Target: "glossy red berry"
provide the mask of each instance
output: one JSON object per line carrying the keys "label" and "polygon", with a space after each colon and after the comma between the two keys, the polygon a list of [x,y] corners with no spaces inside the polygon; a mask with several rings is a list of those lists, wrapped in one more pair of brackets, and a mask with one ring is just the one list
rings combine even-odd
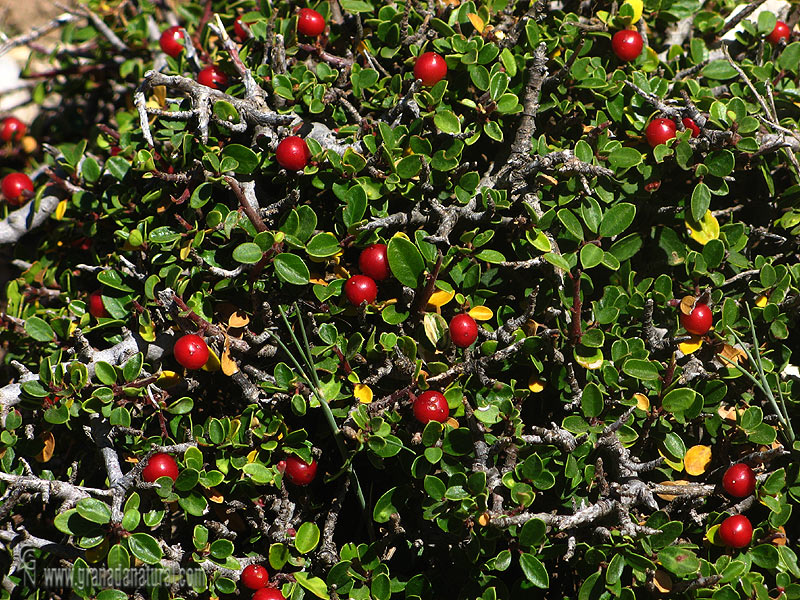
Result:
{"label": "glossy red berry", "polygon": [[175,344],[173,350],[175,358],[179,364],[188,369],[199,369],[205,365],[208,360],[210,353],[208,346],[202,337],[194,334],[187,334],[178,339]]}
{"label": "glossy red berry", "polygon": [[360,306],[365,301],[369,304],[375,301],[377,294],[377,287],[373,279],[364,275],[354,275],[347,280],[344,287],[345,294],[350,303],[356,306]]}
{"label": "glossy red berry", "polygon": [[27,126],[18,119],[14,117],[5,118],[0,125],[0,139],[5,142],[14,141],[19,141],[25,134],[27,130]]}
{"label": "glossy red berry", "polygon": [[700,129],[693,119],[687,117],[682,119],[682,123],[684,127],[692,132],[690,137],[697,138],[700,134]]}
{"label": "glossy red berry", "polygon": [[174,26],[165,30],[161,35],[159,42],[161,48],[163,52],[172,57],[177,57],[184,49],[184,32],[180,26]]}
{"label": "glossy red berry", "polygon": [[614,53],[620,60],[628,62],[636,59],[641,54],[643,47],[643,40],[640,34],[634,30],[620,30],[615,33],[612,38],[612,49]]}
{"label": "glossy red berry", "polygon": [[359,270],[365,275],[377,281],[382,281],[389,277],[390,273],[387,254],[387,245],[378,243],[369,246],[362,251],[359,257]]}
{"label": "glossy red berry", "polygon": [[315,10],[307,8],[302,8],[298,14],[297,30],[301,35],[310,36],[319,36],[324,30],[326,25],[324,17],[320,13]]}
{"label": "glossy red berry", "polygon": [[456,346],[465,348],[471,345],[477,339],[478,331],[478,327],[476,322],[469,314],[463,313],[452,318],[449,325],[449,331],[451,339]]}
{"label": "glossy red berry", "polygon": [[675,137],[677,128],[675,122],[670,119],[662,118],[653,119],[653,120],[646,126],[645,135],[650,146],[654,148],[660,144],[666,143],[670,139]]}
{"label": "glossy red berry", "polygon": [[449,409],[447,401],[444,395],[437,391],[430,390],[418,395],[413,404],[413,413],[415,418],[421,423],[426,424],[431,421],[445,422],[449,416]]}
{"label": "glossy red berry", "polygon": [[252,600],[285,600],[285,597],[279,589],[275,588],[263,588],[256,591],[252,596]]}
{"label": "glossy red berry", "polygon": [[264,588],[267,586],[269,578],[268,572],[262,565],[247,565],[242,571],[240,578],[241,583],[246,587],[252,590],[259,590]]}
{"label": "glossy red berry", "polygon": [[209,65],[198,72],[197,79],[198,83],[213,89],[220,89],[226,87],[228,82],[228,77],[217,66]]}
{"label": "glossy red berry", "polygon": [[30,178],[25,173],[12,173],[3,178],[0,188],[7,202],[13,206],[20,206],[26,202],[27,198],[26,192],[33,194],[34,187]]}
{"label": "glossy red berry", "polygon": [[102,296],[100,291],[94,291],[89,295],[88,307],[89,313],[97,319],[108,317],[110,316],[103,303]]}
{"label": "glossy red berry", "polygon": [[722,480],[722,485],[726,492],[732,496],[739,498],[745,497],[750,495],[755,491],[756,479],[754,471],[747,465],[742,463],[738,463],[729,467],[724,474]]}
{"label": "glossy red berry", "polygon": [[234,24],[234,32],[236,36],[240,41],[244,41],[249,38],[249,35],[242,25],[242,19],[241,15],[236,17]]}
{"label": "glossy red berry", "polygon": [[750,544],[752,538],[753,530],[752,526],[748,518],[743,515],[734,515],[725,519],[720,526],[718,533],[720,539],[726,546],[730,546],[736,548],[742,548]]}
{"label": "glossy red berry", "polygon": [[681,325],[690,333],[696,335],[705,335],[711,327],[713,322],[712,314],[710,308],[705,304],[697,303],[691,313],[688,315],[681,313]]}
{"label": "glossy red berry", "polygon": [[164,453],[158,453],[151,456],[142,472],[142,477],[145,482],[155,482],[158,478],[166,476],[175,481],[179,473],[177,464],[175,460],[171,455]]}
{"label": "glossy red berry", "polygon": [[297,136],[290,136],[283,139],[278,145],[276,151],[276,159],[280,166],[288,170],[297,171],[303,170],[308,163],[311,157],[310,151],[304,139]]}
{"label": "glossy red berry", "polygon": [[416,60],[413,71],[415,79],[421,79],[424,86],[433,86],[445,77],[447,73],[447,65],[445,59],[439,54],[432,52],[425,52],[419,56]]}
{"label": "glossy red berry", "polygon": [[775,45],[779,44],[781,40],[789,40],[791,33],[789,26],[785,22],[778,20],[772,32],[767,36],[767,40],[772,44]]}
{"label": "glossy red berry", "polygon": [[290,455],[285,460],[285,466],[284,475],[293,485],[304,486],[310,484],[313,480],[316,474],[318,463],[312,458],[311,463],[307,463],[300,458],[294,455]]}

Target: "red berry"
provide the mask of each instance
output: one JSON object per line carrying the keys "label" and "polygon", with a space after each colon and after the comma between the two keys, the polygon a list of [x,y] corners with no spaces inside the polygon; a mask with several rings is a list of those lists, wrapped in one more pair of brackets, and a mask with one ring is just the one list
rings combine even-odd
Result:
{"label": "red berry", "polygon": [[115,156],[119,155],[122,151],[122,149],[118,146],[115,145],[110,147],[110,156]]}
{"label": "red berry", "polygon": [[319,36],[324,30],[326,25],[324,17],[320,13],[315,10],[307,8],[301,8],[298,14],[297,29],[298,33],[307,36]]}
{"label": "red berry", "polygon": [[722,480],[722,485],[726,492],[732,496],[740,498],[748,496],[754,492],[756,483],[756,478],[754,472],[748,465],[742,463],[738,463],[729,467],[724,474]]}
{"label": "red berry", "polygon": [[252,600],[285,600],[285,597],[279,589],[275,588],[263,588],[256,591],[252,596]]}
{"label": "red berry", "polygon": [[25,124],[15,117],[9,117],[4,119],[0,125],[0,139],[6,142],[13,141],[18,141],[25,135],[27,128]]}
{"label": "red berry", "polygon": [[696,335],[704,335],[708,332],[712,325],[713,320],[710,308],[705,304],[697,303],[691,313],[688,315],[681,313],[681,325],[690,333]]}
{"label": "red berry", "polygon": [[151,456],[142,472],[142,477],[145,482],[154,482],[159,478],[165,476],[171,478],[174,482],[177,478],[179,473],[177,464],[175,460],[171,455],[164,453],[158,453]]}
{"label": "red berry", "polygon": [[362,273],[377,281],[382,281],[389,277],[390,273],[387,254],[387,245],[378,243],[369,246],[362,251],[359,257],[359,268]]}
{"label": "red berry", "polygon": [[415,79],[421,79],[424,86],[433,86],[445,77],[447,73],[447,65],[445,59],[437,53],[431,52],[426,52],[419,56],[416,60],[413,71]]}
{"label": "red berry", "polygon": [[198,83],[213,89],[218,89],[226,87],[228,82],[227,76],[217,66],[211,65],[204,68],[198,73],[197,78]]}
{"label": "red berry", "polygon": [[262,565],[247,565],[242,571],[240,578],[240,580],[245,587],[254,590],[259,590],[267,586],[269,577],[267,570]]}
{"label": "red berry", "polygon": [[89,297],[89,313],[97,319],[110,316],[103,303],[102,296],[100,291],[93,291]]}
{"label": "red berry", "polygon": [[234,24],[234,32],[237,37],[240,41],[244,41],[249,38],[249,35],[242,25],[242,20],[241,15],[236,17]]}
{"label": "red berry", "polygon": [[172,57],[177,57],[184,49],[184,32],[180,26],[174,26],[165,30],[162,34],[159,41],[160,46],[163,52]]}
{"label": "red berry", "polygon": [[303,170],[308,163],[311,157],[310,151],[304,139],[297,136],[290,136],[283,139],[278,145],[276,151],[276,159],[280,166],[289,170],[296,171]]}
{"label": "red berry", "polygon": [[421,423],[426,424],[431,421],[445,422],[449,416],[449,409],[447,401],[444,395],[437,391],[431,391],[429,390],[419,395],[413,403],[413,413],[416,419]]}
{"label": "red berry", "polygon": [[693,119],[687,117],[682,119],[682,123],[686,129],[688,129],[692,132],[691,137],[695,138],[700,135],[700,129]]}
{"label": "red berry", "polygon": [[33,193],[34,187],[30,178],[25,173],[12,173],[3,178],[0,188],[2,191],[2,195],[6,198],[7,202],[13,206],[21,206],[27,199],[26,192]]}
{"label": "red berry", "polygon": [[748,518],[743,515],[735,515],[727,518],[722,522],[718,532],[720,540],[727,546],[738,548],[742,548],[750,544],[752,538],[753,530],[752,526]]}
{"label": "red berry", "polygon": [[345,294],[352,305],[359,306],[365,301],[369,304],[375,301],[377,294],[377,287],[374,280],[367,276],[363,275],[354,275],[347,280],[344,287]]}
{"label": "red berry", "polygon": [[676,136],[676,123],[670,119],[658,118],[653,120],[646,126],[645,135],[650,146],[654,148],[660,144],[666,143],[666,141]]}
{"label": "red berry", "polygon": [[285,467],[284,474],[289,481],[294,484],[300,486],[305,486],[312,482],[316,474],[318,463],[312,458],[311,463],[307,463],[300,458],[294,455],[289,455],[285,460]]}
{"label": "red berry", "polygon": [[772,32],[767,36],[767,40],[774,45],[778,45],[781,40],[789,40],[791,33],[789,26],[785,22],[778,20]]}
{"label": "red berry", "polygon": [[640,34],[634,30],[621,30],[616,32],[612,38],[612,49],[615,55],[621,60],[626,62],[635,60],[641,54],[643,47],[643,40]]}
{"label": "red berry", "polygon": [[205,365],[208,360],[210,353],[208,346],[202,337],[194,334],[187,334],[178,339],[174,345],[173,351],[175,358],[179,364],[188,369],[199,369]]}
{"label": "red berry", "polygon": [[465,348],[471,345],[477,339],[478,329],[476,321],[468,314],[463,313],[453,317],[449,325],[449,331],[451,339],[456,346]]}

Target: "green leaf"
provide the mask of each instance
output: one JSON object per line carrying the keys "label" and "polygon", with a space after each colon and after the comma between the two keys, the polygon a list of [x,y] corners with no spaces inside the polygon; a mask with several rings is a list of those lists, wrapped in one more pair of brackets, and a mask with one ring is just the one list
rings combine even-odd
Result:
{"label": "green leaf", "polygon": [[257,244],[253,242],[246,242],[237,246],[234,250],[232,254],[234,260],[240,263],[249,264],[254,264],[261,260],[263,252]]}
{"label": "green leaf", "polygon": [[599,235],[603,237],[610,237],[618,235],[625,231],[632,223],[636,214],[636,207],[632,204],[623,202],[615,205],[605,212],[602,219],[599,230]]}
{"label": "green leaf", "polygon": [[253,172],[259,165],[259,157],[249,148],[239,144],[227,144],[222,151],[222,157],[231,157],[239,164],[234,168],[234,172],[238,174],[248,174]]}
{"label": "green leaf", "polygon": [[144,359],[143,355],[140,351],[128,360],[123,367],[123,376],[126,382],[132,382],[137,379],[142,370]]}
{"label": "green leaf", "polygon": [[373,6],[369,3],[362,0],[340,0],[340,4],[343,10],[351,13],[368,12],[373,12],[374,10]]}
{"label": "green leaf", "polygon": [[223,560],[232,555],[234,551],[234,544],[230,541],[226,539],[216,539],[209,547],[209,552],[215,559]]}
{"label": "green leaf", "polygon": [[79,515],[91,522],[97,523],[102,525],[110,522],[111,518],[111,510],[108,505],[101,501],[93,498],[84,498],[77,502],[75,507]]}
{"label": "green leaf", "polygon": [[303,260],[297,255],[290,253],[283,253],[276,255],[273,262],[277,276],[280,280],[293,285],[305,285],[309,283],[310,275],[309,269]]}
{"label": "green leaf", "polygon": [[649,360],[635,359],[627,359],[623,365],[622,369],[624,373],[639,380],[648,381],[658,380],[659,376],[659,371],[655,363]]}
{"label": "green leaf", "polygon": [[95,365],[95,376],[100,382],[106,385],[112,385],[116,383],[117,375],[116,369],[110,364],[104,361],[98,361]]}
{"label": "green leaf", "polygon": [[110,548],[107,559],[108,567],[112,569],[128,569],[130,566],[130,556],[128,551],[122,544],[116,544]]}
{"label": "green leaf", "polygon": [[584,236],[583,226],[575,215],[569,209],[562,209],[558,211],[557,216],[559,220],[574,238],[583,242]]}
{"label": "green leaf", "polygon": [[608,157],[608,162],[617,169],[626,169],[637,165],[641,163],[643,159],[643,156],[640,152],[633,148],[620,146],[611,151]]}
{"label": "green leaf", "polygon": [[101,172],[100,166],[94,158],[86,156],[81,166],[81,173],[85,181],[92,183],[96,182],[100,178]]}
{"label": "green leaf", "polygon": [[707,185],[701,182],[696,185],[693,191],[691,199],[691,211],[694,221],[700,222],[706,213],[710,205],[711,193]]}
{"label": "green leaf", "polygon": [[114,157],[110,157],[105,163],[105,167],[112,176],[119,181],[122,181],[130,170],[131,166],[130,162],[121,156],[116,156]]}
{"label": "green leaf", "polygon": [[319,528],[315,523],[309,522],[304,522],[297,530],[295,541],[295,546],[300,554],[306,554],[314,550],[318,545],[320,538],[320,532]]}
{"label": "green leaf", "polygon": [[393,513],[398,512],[398,510],[393,503],[393,497],[398,487],[393,487],[382,495],[377,501],[373,510],[373,518],[376,522],[381,523],[387,522]]}
{"label": "green leaf", "polygon": [[591,243],[586,243],[581,249],[579,256],[583,269],[589,269],[596,266],[602,262],[605,254],[601,248]]}
{"label": "green leaf", "polygon": [[549,588],[549,576],[543,563],[532,553],[523,553],[520,557],[520,565],[525,576],[534,586],[543,589]]}
{"label": "green leaf", "polygon": [[704,162],[705,166],[707,166],[711,174],[717,177],[724,177],[730,174],[733,170],[735,166],[735,159],[733,153],[726,149],[712,152],[707,156]]}
{"label": "green leaf", "polygon": [[316,235],[310,240],[306,246],[306,250],[309,255],[316,258],[325,258],[334,255],[342,249],[337,238],[331,233],[323,232]]}
{"label": "green leaf", "polygon": [[387,255],[391,271],[395,278],[402,284],[412,288],[416,289],[421,285],[422,277],[424,270],[424,260],[419,250],[412,242],[401,236],[395,235],[390,240],[387,247]]}
{"label": "green leaf", "polygon": [[[327,586],[324,580],[317,577],[309,576],[309,574],[305,572],[294,572],[292,575],[298,584],[316,596],[325,600],[329,600],[329,596],[327,592]],[[349,0],[340,0],[343,6]]]}
{"label": "green leaf", "polygon": [[581,397],[581,406],[584,416],[588,418],[599,416],[602,412],[604,405],[602,394],[599,387],[593,383],[586,384],[586,386]]}
{"label": "green leaf", "polygon": [[26,319],[24,328],[27,334],[35,340],[42,342],[53,342],[56,336],[50,325],[42,319],[34,316]]}
{"label": "green leaf", "polygon": [[410,179],[416,176],[420,171],[422,167],[422,160],[425,160],[419,155],[413,154],[403,157],[395,166],[396,172],[401,179]]}
{"label": "green leaf", "polygon": [[669,571],[681,577],[695,574],[700,567],[700,562],[695,553],[688,549],[675,546],[669,546],[659,551],[658,556],[659,562]]}
{"label": "green leaf", "polygon": [[662,400],[662,407],[669,412],[673,413],[686,411],[691,407],[694,402],[696,397],[696,393],[694,390],[687,388],[679,388],[669,392]]}
{"label": "green leaf", "polygon": [[438,501],[443,499],[446,491],[446,486],[442,480],[435,476],[431,475],[426,475],[424,481],[424,488],[430,497]]}
{"label": "green leaf", "polygon": [[702,70],[701,73],[704,77],[721,81],[734,78],[738,76],[738,74],[734,68],[725,60],[715,60],[706,65]]}
{"label": "green leaf", "polygon": [[163,553],[156,539],[145,533],[133,533],[128,538],[128,544],[131,554],[146,564],[158,564],[163,556]]}
{"label": "green leaf", "polygon": [[459,119],[452,111],[447,110],[443,110],[435,114],[434,118],[434,122],[438,129],[444,133],[453,134],[461,134],[461,125]]}

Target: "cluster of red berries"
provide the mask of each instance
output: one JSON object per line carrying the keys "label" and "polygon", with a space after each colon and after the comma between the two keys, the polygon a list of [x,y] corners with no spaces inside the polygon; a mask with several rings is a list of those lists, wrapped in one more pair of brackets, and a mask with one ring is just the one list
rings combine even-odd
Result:
{"label": "cluster of red berries", "polygon": [[267,587],[269,584],[269,576],[267,571],[262,565],[249,565],[242,570],[240,579],[243,585],[250,590],[255,590],[251,600],[285,600],[284,596],[279,589],[272,587]]}
{"label": "cluster of red berries", "polygon": [[[664,144],[670,139],[676,137],[677,129],[677,125],[673,120],[665,118],[658,118],[652,120],[647,126],[645,130],[645,136],[650,146],[654,148],[660,144]],[[682,123],[686,129],[691,130],[691,137],[695,138],[700,135],[700,129],[693,119],[687,117],[682,119]]]}
{"label": "cluster of red berries", "polygon": [[[722,484],[725,491],[732,496],[738,498],[743,498],[751,495],[755,489],[756,480],[754,472],[747,464],[737,463],[728,468],[722,477]],[[718,531],[720,540],[727,546],[742,548],[750,544],[753,532],[752,524],[746,516],[739,514],[725,518]]]}
{"label": "cluster of red berries", "polygon": [[[0,183],[0,190],[9,205],[17,207],[22,205],[33,195],[34,189],[33,183],[27,174],[19,172],[13,172],[4,177]],[[17,142],[21,141],[27,130],[27,126],[21,121],[15,117],[6,117],[0,124],[0,139],[4,142]]]}
{"label": "cluster of red berries", "polygon": [[369,246],[362,251],[359,257],[359,268],[362,274],[351,276],[344,285],[344,292],[349,302],[355,306],[359,306],[364,302],[371,304],[377,298],[377,286],[376,281],[382,281],[388,278],[390,274],[386,244],[377,243]]}

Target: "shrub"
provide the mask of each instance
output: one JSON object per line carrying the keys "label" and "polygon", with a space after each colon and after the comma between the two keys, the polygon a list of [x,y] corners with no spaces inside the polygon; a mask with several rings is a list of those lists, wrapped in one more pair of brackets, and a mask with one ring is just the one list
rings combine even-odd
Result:
{"label": "shrub", "polygon": [[[798,77],[800,42],[766,43],[777,15],[691,0],[616,3],[332,0],[313,5],[326,24],[297,36],[297,8],[285,2],[142,3],[89,0],[51,23],[62,36],[51,51],[37,29],[4,41],[0,52],[28,43],[34,58],[24,72],[42,109],[23,141],[8,140],[1,176],[16,170],[32,176],[36,196],[2,206],[0,238],[10,277],[3,286],[0,385],[0,469],[6,598],[40,594],[116,600],[137,592],[157,598],[247,595],[238,578],[249,564],[289,598],[633,598],[647,593],[702,598],[797,598],[800,588],[792,512],[800,494],[793,418],[797,411],[798,234]],[[342,288],[358,270],[360,252],[385,243],[390,274],[365,301],[349,302]],[[105,567],[125,574],[140,566],[192,572],[143,585],[90,578]],[[185,370],[173,357],[173,344],[187,334],[203,337],[211,352],[201,369]],[[723,492],[722,475],[735,462],[751,466],[758,478],[755,493],[737,499]],[[444,393],[450,417],[421,424],[413,417],[413,400],[428,389]],[[733,514],[745,514],[754,528],[751,542],[738,549],[724,547],[718,526]],[[416,57],[428,51],[445,58],[447,76],[428,87],[413,78]],[[633,61],[620,61],[611,50],[611,36],[636,27],[645,47]],[[155,453],[173,456],[180,474],[147,482],[141,472]],[[713,330],[690,336],[679,324],[702,303],[711,309]],[[478,322],[478,339],[450,340],[449,322],[462,313]],[[672,121],[675,130],[650,149],[644,132],[654,118]],[[195,81],[206,64],[221,70],[213,89]],[[67,568],[74,580],[53,587],[47,567]],[[167,56],[158,41],[170,25],[179,31]],[[275,149],[288,136],[301,138],[280,162]],[[288,462],[303,473],[295,486],[283,475]]]}

